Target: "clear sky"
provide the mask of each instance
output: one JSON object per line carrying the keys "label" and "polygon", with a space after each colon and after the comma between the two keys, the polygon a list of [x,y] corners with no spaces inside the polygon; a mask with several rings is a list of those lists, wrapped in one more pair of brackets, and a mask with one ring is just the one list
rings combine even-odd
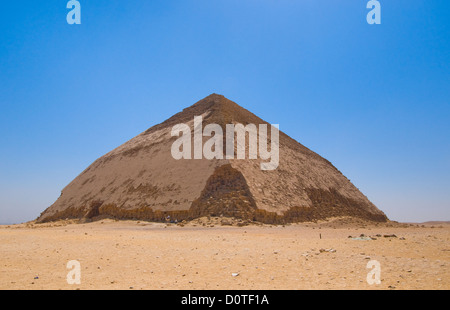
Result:
{"label": "clear sky", "polygon": [[34,219],[58,198],[61,190],[94,160],[143,131],[212,93],[222,94],[269,122],[279,124],[281,130],[330,161],[393,221],[450,220],[450,2],[446,0],[381,0],[381,25],[370,25],[366,22],[367,0],[185,0],[119,1],[81,0],[81,26],[66,23],[67,1],[2,1],[0,16],[0,223],[16,223]]}

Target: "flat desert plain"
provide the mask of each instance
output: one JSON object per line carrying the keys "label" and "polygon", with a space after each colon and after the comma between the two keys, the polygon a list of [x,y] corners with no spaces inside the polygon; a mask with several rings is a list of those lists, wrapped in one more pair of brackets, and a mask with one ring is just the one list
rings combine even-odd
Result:
{"label": "flat desert plain", "polygon": [[[69,221],[42,224],[28,223],[0,227],[0,290],[15,289],[131,289],[135,290],[196,289],[251,290],[270,289],[376,289],[450,289],[450,225],[446,223],[404,224],[394,222],[378,224],[338,219],[326,222],[294,224],[282,226],[260,225],[237,226],[224,225],[221,218],[201,218],[183,225],[134,221],[123,221],[105,220],[82,224]],[[71,270],[66,264],[73,259],[80,263],[80,284],[68,284],[67,275]],[[373,260],[379,261],[381,284],[371,284],[367,283],[367,274],[373,270],[366,265]]]}

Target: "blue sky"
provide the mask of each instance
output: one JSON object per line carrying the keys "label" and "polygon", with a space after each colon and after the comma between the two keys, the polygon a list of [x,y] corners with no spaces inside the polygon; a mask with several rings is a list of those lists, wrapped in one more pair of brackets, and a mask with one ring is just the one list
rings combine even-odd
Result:
{"label": "blue sky", "polygon": [[57,199],[62,189],[94,160],[143,131],[212,93],[222,94],[269,122],[279,124],[281,130],[330,161],[391,219],[401,221],[450,220],[450,5],[448,1],[381,0],[381,25],[367,25],[366,0],[275,0],[105,1],[81,0],[81,25],[67,25],[67,1],[8,1],[1,4],[0,17],[0,223],[14,223],[32,220]]}

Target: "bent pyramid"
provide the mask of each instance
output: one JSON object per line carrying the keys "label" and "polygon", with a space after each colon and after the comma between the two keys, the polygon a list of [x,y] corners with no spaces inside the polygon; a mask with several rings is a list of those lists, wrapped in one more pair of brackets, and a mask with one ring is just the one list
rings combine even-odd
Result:
{"label": "bent pyramid", "polygon": [[226,124],[269,124],[233,102],[220,95],[212,94],[161,123],[152,127],[98,159],[63,189],[60,197],[37,218],[38,223],[68,218],[93,219],[105,217],[120,219],[137,219],[163,222],[169,215],[172,219],[187,220],[202,216],[226,216],[269,223],[281,223],[318,220],[339,216],[348,216],[377,221],[386,221],[387,217],[343,175],[328,161],[280,131],[279,136],[279,165],[277,169],[265,171],[260,168],[261,159],[211,159],[173,159],[171,152],[172,143],[179,137],[171,137],[172,126],[182,123],[189,124],[192,134],[194,116],[203,116],[203,127],[209,124],[219,124],[225,133]]}

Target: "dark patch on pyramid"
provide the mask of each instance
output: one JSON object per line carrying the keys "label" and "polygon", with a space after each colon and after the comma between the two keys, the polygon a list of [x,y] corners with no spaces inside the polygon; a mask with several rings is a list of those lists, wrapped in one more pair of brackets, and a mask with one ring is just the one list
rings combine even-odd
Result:
{"label": "dark patch on pyramid", "polygon": [[226,164],[218,167],[208,179],[200,197],[194,201],[190,209],[193,217],[208,216],[221,216],[241,218],[250,218],[257,208],[256,204],[250,191],[243,175],[229,164]]}

